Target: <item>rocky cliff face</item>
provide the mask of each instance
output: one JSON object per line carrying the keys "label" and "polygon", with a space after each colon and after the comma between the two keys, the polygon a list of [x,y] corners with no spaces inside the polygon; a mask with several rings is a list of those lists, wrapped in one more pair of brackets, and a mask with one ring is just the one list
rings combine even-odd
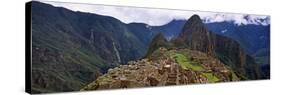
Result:
{"label": "rocky cliff face", "polygon": [[212,83],[219,82],[236,81],[240,80],[232,70],[226,66],[220,61],[215,58],[211,57],[206,54],[202,52],[185,49],[171,49],[169,50],[163,47],[160,47],[152,53],[150,57],[143,59],[135,61],[130,61],[128,65],[121,65],[118,67],[108,70],[108,73],[98,78],[98,79],[82,88],[81,91],[90,90],[109,89],[124,88],[145,87],[154,86],[177,85],[199,83]]}
{"label": "rocky cliff face", "polygon": [[136,36],[133,31],[135,27],[131,27],[124,23],[112,17],[104,16],[95,14],[76,12],[60,7],[55,7],[51,5],[42,3],[36,1],[32,1],[31,4],[32,17],[31,21],[32,27],[32,93],[53,92],[79,90],[82,86],[91,81],[96,79],[100,75],[105,72],[110,68],[114,67],[121,64],[124,64],[131,60],[135,60],[140,58],[144,55],[146,47],[144,41]]}

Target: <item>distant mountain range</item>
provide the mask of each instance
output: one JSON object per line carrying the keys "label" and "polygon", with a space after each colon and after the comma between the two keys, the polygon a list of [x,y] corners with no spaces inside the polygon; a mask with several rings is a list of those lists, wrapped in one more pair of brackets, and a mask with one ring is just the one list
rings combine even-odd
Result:
{"label": "distant mountain range", "polygon": [[[152,58],[151,55],[155,55],[155,52],[161,47],[171,50],[178,50],[200,52],[200,54],[209,60],[220,60],[213,64],[217,65],[223,63],[222,67],[234,73],[240,80],[257,79],[269,79],[269,47],[269,29],[270,25],[256,25],[252,24],[242,25],[236,25],[230,22],[226,22],[210,23],[204,24],[200,17],[196,15],[192,16],[188,21],[180,20],[174,20],[167,24],[162,26],[152,26],[142,23],[132,23],[126,24],[113,17],[100,15],[91,13],[75,12],[61,7],[57,7],[36,1],[31,2],[32,10],[32,87],[32,93],[54,92],[65,91],[75,91],[79,90],[106,73],[111,68],[125,65],[132,61]],[[229,77],[218,77],[222,80]],[[223,70],[222,68],[218,69],[213,66],[215,70]],[[214,71],[214,73],[219,71]]]}

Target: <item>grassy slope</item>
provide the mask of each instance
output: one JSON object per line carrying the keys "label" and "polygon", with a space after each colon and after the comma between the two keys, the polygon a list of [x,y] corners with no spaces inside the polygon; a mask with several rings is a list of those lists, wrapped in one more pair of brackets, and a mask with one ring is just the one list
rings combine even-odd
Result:
{"label": "grassy slope", "polygon": [[216,82],[220,80],[212,73],[202,73],[202,75],[203,75],[211,82]]}
{"label": "grassy slope", "polygon": [[182,54],[177,53],[176,55],[175,53],[176,62],[184,69],[191,69],[195,71],[203,71],[204,69],[201,65],[194,62],[189,59],[189,58]]}

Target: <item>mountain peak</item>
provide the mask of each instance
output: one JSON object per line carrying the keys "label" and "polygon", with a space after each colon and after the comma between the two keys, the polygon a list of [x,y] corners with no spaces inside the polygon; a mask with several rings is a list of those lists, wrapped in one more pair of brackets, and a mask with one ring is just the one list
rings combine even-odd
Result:
{"label": "mountain peak", "polygon": [[204,24],[201,19],[199,15],[196,14],[194,15],[189,18],[184,26],[185,27],[187,28],[185,29],[199,28],[205,28],[204,25]]}
{"label": "mountain peak", "polygon": [[[204,34],[207,34],[208,30],[205,26],[204,24],[198,15],[194,14],[196,15],[191,16],[188,20],[183,27],[183,29],[181,33],[179,35],[178,39],[182,41],[184,41],[188,39],[195,38],[203,36],[207,36]],[[206,37],[201,37],[204,38],[208,38]]]}
{"label": "mountain peak", "polygon": [[161,47],[169,47],[169,44],[167,43],[169,43],[167,39],[166,39],[162,33],[157,33],[159,34],[156,34],[154,38],[152,40],[149,46],[145,56],[146,57],[150,56],[155,50]]}
{"label": "mountain peak", "polygon": [[203,24],[203,23],[199,15],[195,14],[196,15],[192,15],[188,20],[189,23],[198,23]]}
{"label": "mountain peak", "polygon": [[200,19],[200,16],[196,14],[192,15],[189,19]]}

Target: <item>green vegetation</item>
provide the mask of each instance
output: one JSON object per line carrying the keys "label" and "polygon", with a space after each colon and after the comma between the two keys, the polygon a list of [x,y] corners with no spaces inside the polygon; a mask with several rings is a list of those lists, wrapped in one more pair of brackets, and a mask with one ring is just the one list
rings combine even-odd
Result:
{"label": "green vegetation", "polygon": [[237,75],[233,72],[231,72],[232,74],[232,81],[235,81],[240,80]]}
{"label": "green vegetation", "polygon": [[216,82],[220,80],[212,73],[202,73],[202,75],[203,75],[207,78],[209,82]]}
{"label": "green vegetation", "polygon": [[176,62],[184,69],[191,69],[195,71],[203,71],[204,69],[201,65],[194,62],[189,59],[191,58],[187,58],[185,55],[177,53],[175,54]]}

